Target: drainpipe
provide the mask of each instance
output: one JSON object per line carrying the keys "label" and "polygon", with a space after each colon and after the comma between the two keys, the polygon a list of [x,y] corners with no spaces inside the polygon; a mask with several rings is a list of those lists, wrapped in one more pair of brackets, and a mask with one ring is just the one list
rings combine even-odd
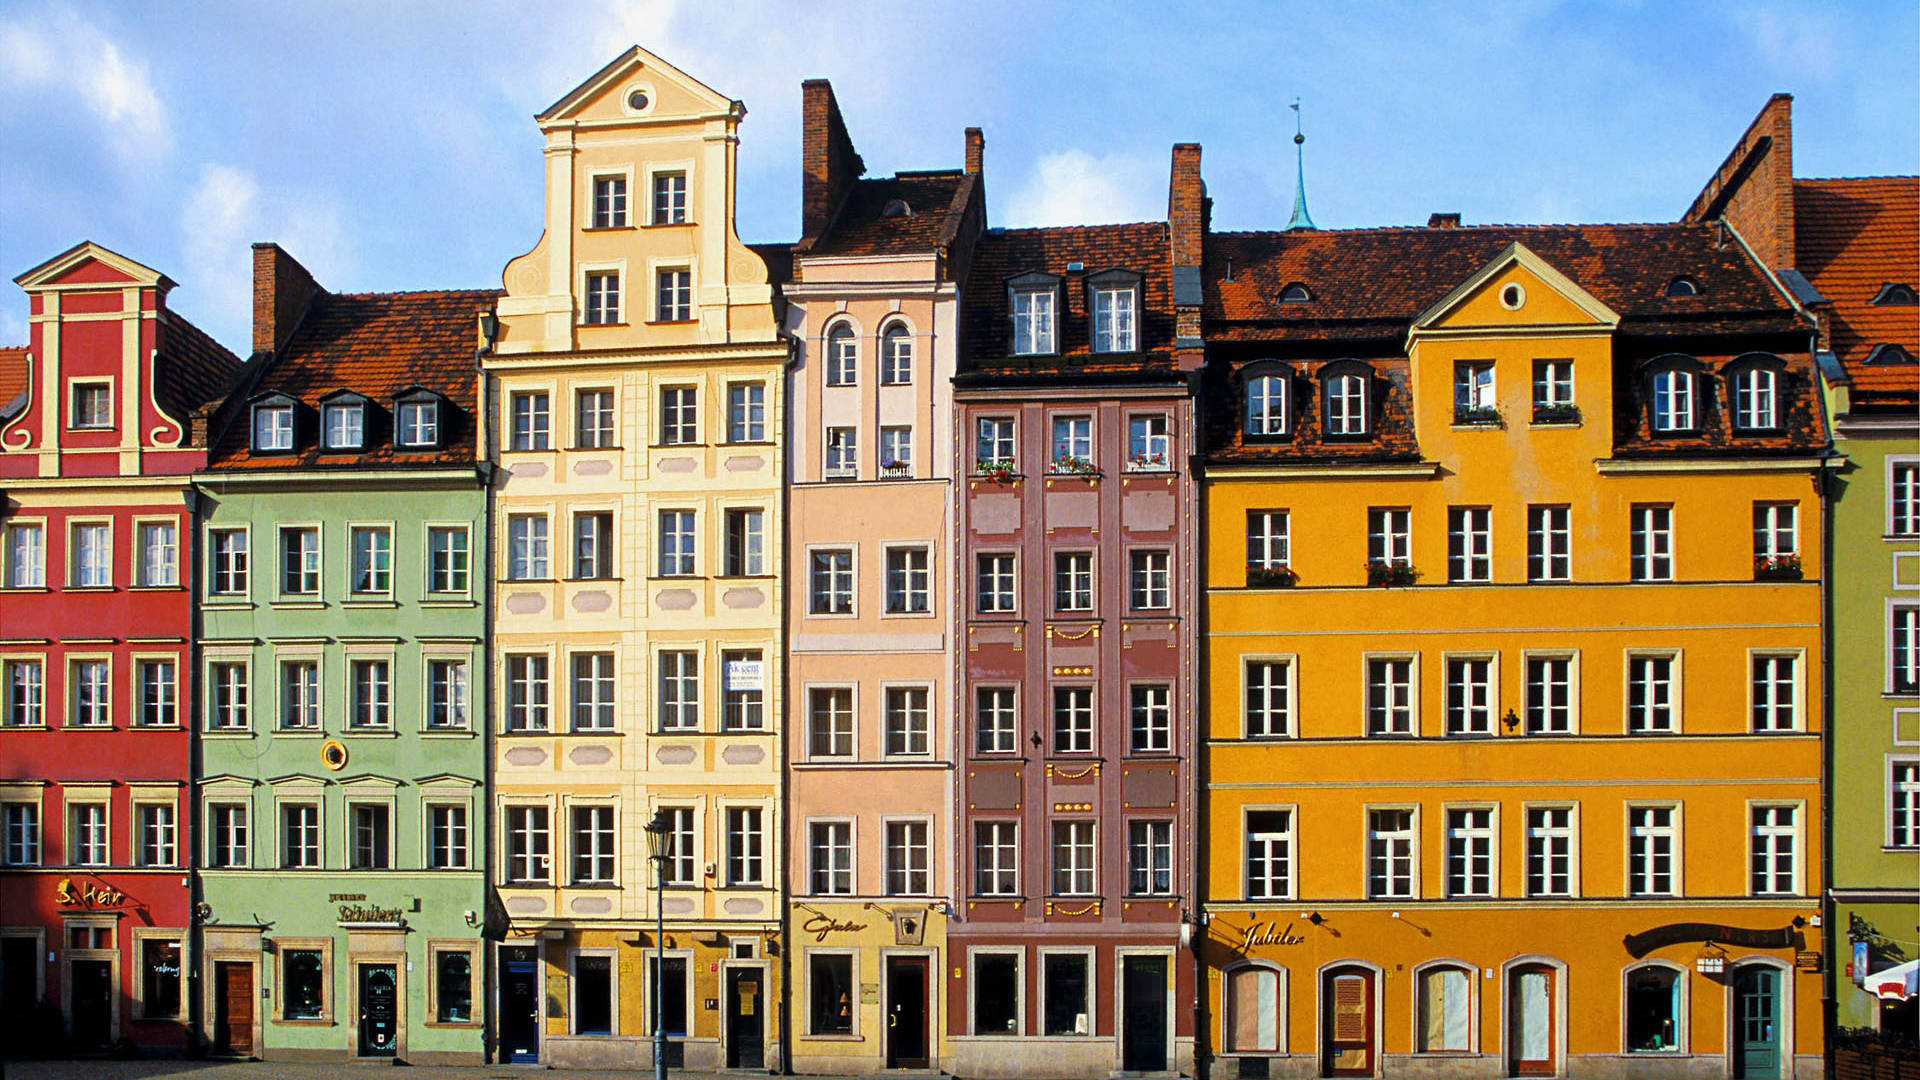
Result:
{"label": "drainpipe", "polygon": [[[187,710],[183,718],[187,730],[188,748],[185,827],[180,833],[186,839],[182,873],[187,889],[188,925],[181,960],[188,1026],[185,1053],[190,1060],[205,1056],[205,1049],[201,1036],[204,1019],[200,970],[203,931],[200,911],[202,884],[198,870],[202,840],[198,826],[204,820],[199,812],[200,778],[203,774],[199,718],[201,702],[201,643],[204,634],[202,605],[197,601],[190,603],[190,639],[186,654],[188,691],[176,706]],[[191,478],[185,496],[189,513],[190,548],[195,554],[188,571],[189,597],[204,597],[203,558],[199,557],[207,499]]]}
{"label": "drainpipe", "polygon": [[[479,327],[484,341],[473,350],[479,414],[476,435],[476,482],[481,495],[481,543],[473,545],[468,569],[481,585],[482,672],[486,673],[486,715],[478,718],[482,731],[482,790],[489,793],[496,791],[493,758],[493,668],[495,589],[491,547],[494,535],[494,500],[492,496],[494,400],[493,381],[483,359],[491,353],[499,332],[498,311],[486,311],[479,316]],[[482,1000],[482,1061],[498,1064],[498,950],[489,944],[483,947]],[[492,887],[495,880],[495,845],[489,841],[478,861],[482,875],[478,913],[482,943],[487,940]],[[479,835],[493,837],[494,801],[489,794],[478,811]],[[484,562],[478,558],[480,547],[487,553]]]}
{"label": "drainpipe", "polygon": [[[1836,1030],[1840,928],[1832,892],[1833,850],[1832,790],[1835,758],[1834,621],[1833,575],[1836,562],[1833,548],[1835,483],[1834,460],[1839,457],[1832,444],[1832,422],[1824,392],[1816,396],[1829,433],[1816,481],[1820,501],[1822,557],[1820,583],[1822,699],[1820,808],[1822,929],[1827,959],[1822,971],[1822,1049],[1824,1077],[1834,1075],[1833,1034]],[[1817,331],[1810,334],[1810,354],[1817,354],[1819,344]]]}
{"label": "drainpipe", "polygon": [[792,956],[794,949],[791,896],[791,801],[789,729],[786,721],[791,709],[789,674],[790,641],[788,556],[791,542],[791,504],[792,484],[789,429],[792,372],[800,357],[800,338],[784,327],[778,331],[787,344],[788,355],[780,376],[780,437],[776,447],[779,457],[781,530],[776,581],[781,583],[782,604],[778,605],[781,720],[778,739],[779,785],[779,873],[786,902],[780,903],[780,1010],[777,1034],[781,1075],[792,1075]]}

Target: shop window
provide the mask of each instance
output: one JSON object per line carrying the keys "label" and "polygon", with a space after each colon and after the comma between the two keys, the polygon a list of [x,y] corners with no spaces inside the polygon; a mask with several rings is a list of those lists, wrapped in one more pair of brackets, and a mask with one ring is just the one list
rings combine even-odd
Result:
{"label": "shop window", "polygon": [[1648,966],[1628,972],[1626,991],[1626,1049],[1630,1053],[1676,1051],[1680,1049],[1679,1035],[1681,1022],[1681,983],[1679,971],[1668,967]]}
{"label": "shop window", "polygon": [[[660,1026],[668,1036],[684,1037],[688,1031],[687,1018],[687,960],[681,957],[667,957],[662,960],[650,956],[648,965],[649,979],[649,1002],[659,1002]],[[645,1022],[650,1035],[654,1021],[653,1010],[649,1009]],[[670,1046],[670,1054],[676,1048]]]}
{"label": "shop window", "polygon": [[1280,973],[1268,968],[1248,967],[1229,974],[1227,990],[1228,1008],[1225,1036],[1227,1049],[1231,1052],[1277,1052],[1280,1048],[1280,1021],[1283,1003]]}
{"label": "shop window", "polygon": [[1013,1035],[1019,1033],[1021,968],[1021,955],[1013,952],[977,953],[974,958],[973,999],[974,1035]]}
{"label": "shop window", "polygon": [[1043,956],[1044,1034],[1050,1036],[1091,1034],[1092,1030],[1089,994],[1090,985],[1089,956],[1076,953],[1056,953]]}
{"label": "shop window", "polygon": [[614,1018],[611,957],[603,955],[575,955],[574,960],[573,983],[574,1035],[612,1035]]}
{"label": "shop window", "polygon": [[1463,1052],[1471,1050],[1471,1000],[1472,980],[1468,970],[1455,967],[1439,967],[1421,973],[1418,983],[1418,1020],[1416,1032],[1419,1052]]}
{"label": "shop window", "polygon": [[142,995],[140,1017],[146,1020],[175,1019],[181,1016],[181,945],[178,939],[147,939],[142,941],[139,958]]}
{"label": "shop window", "polygon": [[809,1010],[811,1018],[810,1033],[817,1035],[852,1035],[852,957],[847,954],[825,954],[816,952],[809,955]]}
{"label": "shop window", "polygon": [[283,985],[282,990],[283,1020],[323,1020],[326,985],[326,968],[322,951],[317,949],[287,949],[283,956]]}
{"label": "shop window", "polygon": [[434,953],[434,976],[437,1000],[434,1015],[438,1023],[469,1023],[473,1022],[472,1003],[472,955],[465,951],[440,951]]}

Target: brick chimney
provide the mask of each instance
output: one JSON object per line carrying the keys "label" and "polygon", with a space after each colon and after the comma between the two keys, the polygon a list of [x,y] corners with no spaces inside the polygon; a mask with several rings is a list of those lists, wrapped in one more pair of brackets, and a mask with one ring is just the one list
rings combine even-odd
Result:
{"label": "brick chimney", "polygon": [[802,147],[803,173],[802,241],[816,239],[827,227],[854,182],[864,171],[864,164],[854,147],[846,129],[829,81],[823,78],[803,81]]}
{"label": "brick chimney", "polygon": [[982,129],[975,127],[965,128],[965,173],[970,174],[979,174],[983,167],[984,138]]}
{"label": "brick chimney", "polygon": [[1201,146],[1196,143],[1179,143],[1172,147],[1168,216],[1170,273],[1172,296],[1176,311],[1176,350],[1182,350],[1179,363],[1182,368],[1198,367],[1200,362],[1202,289],[1201,270],[1204,240],[1207,229],[1207,200],[1201,172]]}
{"label": "brick chimney", "polygon": [[1427,227],[1438,229],[1458,229],[1461,224],[1461,215],[1457,212],[1435,212],[1430,215]]}
{"label": "brick chimney", "polygon": [[1795,267],[1796,237],[1793,186],[1791,95],[1778,92],[1772,96],[1683,216],[1683,222],[1710,221],[1723,216],[1740,234],[1764,263],[1775,269]]}
{"label": "brick chimney", "polygon": [[304,316],[312,301],[325,293],[303,266],[276,244],[267,242],[253,244],[253,314],[252,349],[254,353],[271,352],[284,343]]}

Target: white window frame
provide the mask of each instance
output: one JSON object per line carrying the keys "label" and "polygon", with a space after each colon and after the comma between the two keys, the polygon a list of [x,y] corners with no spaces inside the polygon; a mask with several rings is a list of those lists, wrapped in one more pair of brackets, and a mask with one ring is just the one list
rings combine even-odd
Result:
{"label": "white window frame", "polygon": [[[1297,654],[1246,654],[1241,657],[1240,670],[1241,680],[1240,695],[1242,726],[1242,737],[1246,739],[1290,739],[1298,737],[1297,723],[1300,667]],[[1279,687],[1281,716],[1280,730],[1276,730],[1273,721],[1276,688],[1266,679],[1256,684],[1253,674],[1254,665],[1283,670],[1285,674],[1285,686]],[[1262,701],[1256,710],[1254,694],[1262,694]]]}
{"label": "white window frame", "polygon": [[[882,816],[880,823],[882,894],[889,896],[931,896],[934,888],[934,819],[930,816]],[[897,847],[897,853],[905,859],[904,864],[896,866],[895,829],[900,830],[907,842]],[[917,846],[911,840],[917,827],[920,842]]]}
{"label": "white window frame", "polygon": [[[1797,732],[1804,729],[1806,713],[1804,688],[1805,650],[1783,649],[1748,649],[1748,702],[1749,730],[1755,733]],[[1790,663],[1791,670],[1785,682],[1785,701],[1780,698],[1781,680],[1772,672],[1764,681],[1760,676],[1760,664],[1765,663],[1777,664],[1782,661]],[[1765,727],[1759,723],[1764,711],[1771,721]],[[1788,722],[1783,727],[1777,721],[1783,711]]]}
{"label": "white window frame", "polygon": [[[1533,736],[1578,735],[1581,729],[1581,678],[1579,650],[1550,649],[1522,650],[1522,684],[1523,702],[1521,731]],[[1536,684],[1533,676],[1535,661],[1560,662],[1566,664],[1566,727],[1562,729],[1535,727],[1536,708]]]}
{"label": "white window frame", "polygon": [[[1442,842],[1442,893],[1451,899],[1494,899],[1501,896],[1502,873],[1500,836],[1502,831],[1499,803],[1447,803],[1442,806],[1441,838]],[[1457,874],[1456,840],[1471,845],[1484,844],[1484,853],[1469,848],[1463,855],[1468,864],[1463,874]],[[1456,815],[1486,814],[1486,825],[1456,825]],[[1484,883],[1477,882],[1471,863],[1484,855],[1487,865]],[[1457,878],[1464,878],[1465,885],[1458,884]]]}
{"label": "white window frame", "polygon": [[[1368,737],[1379,738],[1410,737],[1420,734],[1421,673],[1419,653],[1370,653],[1362,655],[1362,682],[1365,699],[1365,732]],[[1377,716],[1375,700],[1375,666],[1386,664],[1405,664],[1406,674],[1405,683],[1385,683],[1386,691],[1384,704]],[[1404,719],[1404,724],[1392,723],[1397,715]],[[1383,725],[1375,723],[1382,717],[1389,722]]]}
{"label": "white window frame", "polygon": [[879,381],[882,386],[912,385],[916,343],[914,331],[902,318],[894,317],[883,325],[879,334],[880,373]]}
{"label": "white window frame", "polygon": [[1163,754],[1172,752],[1174,723],[1172,703],[1174,687],[1168,682],[1135,681],[1128,683],[1129,719],[1128,750],[1130,754]]}
{"label": "white window frame", "polygon": [[1370,376],[1355,372],[1342,372],[1323,379],[1325,434],[1334,437],[1360,437],[1370,434],[1369,391]]}
{"label": "white window frame", "polygon": [[1732,378],[1733,416],[1734,429],[1743,432],[1764,432],[1777,430],[1779,426],[1780,406],[1780,374],[1773,368],[1756,364],[1739,369]]}
{"label": "white window frame", "polygon": [[[704,680],[703,657],[701,649],[660,649],[654,655],[656,719],[653,726],[656,733],[704,731],[702,684]],[[675,657],[674,664],[680,671],[668,671],[668,657]],[[685,669],[687,658],[691,658],[692,670],[690,675]],[[671,715],[676,722],[666,723]],[[667,692],[671,684],[673,693]]]}
{"label": "white window frame", "polygon": [[1673,505],[1661,503],[1636,504],[1630,506],[1630,580],[1637,583],[1658,583],[1675,581]]}
{"label": "white window frame", "polygon": [[1690,433],[1697,430],[1697,393],[1699,378],[1695,373],[1670,366],[1654,373],[1648,384],[1649,399],[1648,408],[1650,430],[1656,435]]}
{"label": "white window frame", "polygon": [[[1623,819],[1626,842],[1622,846],[1624,877],[1623,896],[1630,898],[1653,897],[1681,897],[1685,895],[1683,875],[1685,869],[1683,805],[1676,801],[1662,801],[1626,802],[1623,807]],[[1636,889],[1633,846],[1636,835],[1633,819],[1635,812],[1643,810],[1666,810],[1670,812],[1669,824],[1662,826],[1648,826],[1644,834],[1650,839],[1666,836],[1670,841],[1670,849],[1666,856],[1670,890],[1666,892]],[[1651,861],[1648,867],[1649,885],[1655,873]],[[1650,847],[1647,856],[1650,861],[1654,857]]]}
{"label": "white window frame", "polygon": [[[1920,849],[1920,754],[1889,754],[1886,759],[1884,776],[1885,806],[1884,820],[1885,824],[1884,843],[1889,850],[1907,851]],[[1905,836],[1901,836],[1903,816]],[[1910,770],[1910,775],[1903,778],[1902,774]]]}
{"label": "white window frame", "polygon": [[[1173,894],[1174,863],[1173,822],[1170,818],[1154,817],[1134,817],[1126,820],[1126,896],[1165,896]],[[1137,888],[1136,876],[1144,873],[1146,888]],[[1144,854],[1145,863],[1139,862]]]}
{"label": "white window frame", "polygon": [[[1249,902],[1282,901],[1295,899],[1299,870],[1298,827],[1299,809],[1297,804],[1248,804],[1241,808],[1241,872],[1242,896]],[[1280,855],[1285,869],[1277,884],[1269,874],[1257,875],[1254,847],[1257,838],[1277,837],[1284,849]],[[1255,833],[1250,819],[1257,813],[1276,813],[1285,815],[1285,829],[1277,833]],[[1260,864],[1269,870],[1274,859],[1270,848],[1261,855]],[[1256,881],[1263,883],[1261,888],[1256,889]]]}
{"label": "white window frame", "polygon": [[826,328],[822,335],[823,385],[830,388],[850,387],[857,386],[860,363],[860,330],[850,319],[839,318]]}
{"label": "white window frame", "polygon": [[[1049,821],[1048,836],[1048,895],[1055,897],[1084,897],[1099,895],[1099,830],[1097,821],[1090,818],[1057,818]],[[1068,831],[1062,834],[1063,825]]]}
{"label": "white window frame", "polygon": [[[973,822],[971,841],[973,846],[972,878],[969,884],[969,895],[1007,897],[1019,895],[1021,871],[1020,822],[1016,819],[976,818]],[[993,830],[993,837],[983,847],[981,831],[983,827]],[[984,880],[996,887],[983,891],[980,887]],[[983,860],[983,852],[992,854],[991,861]],[[1003,837],[1001,830],[1011,830],[1010,837]]]}
{"label": "white window frame", "polygon": [[1128,551],[1129,571],[1129,609],[1135,611],[1157,611],[1170,610],[1172,606],[1172,570],[1171,551],[1163,548],[1135,548]]}
{"label": "white window frame", "polygon": [[[8,522],[5,527],[6,559],[4,587],[11,589],[36,589],[46,587],[45,567],[46,561],[47,523],[45,518],[33,519],[18,518]],[[27,542],[27,537],[33,537],[32,543]]]}
{"label": "white window frame", "polygon": [[1369,507],[1368,512],[1368,563],[1378,563],[1388,566],[1411,567],[1411,509],[1404,507]]}
{"label": "white window frame", "polygon": [[[115,550],[112,519],[99,518],[74,518],[68,520],[67,537],[68,587],[72,589],[112,588],[115,584],[114,562]],[[87,536],[104,537],[104,547],[91,547],[83,544],[80,538],[84,529]]]}
{"label": "white window frame", "polygon": [[[1422,897],[1421,807],[1417,804],[1392,803],[1384,804],[1368,804],[1363,807],[1365,844],[1363,866],[1364,895],[1370,900],[1416,900]],[[1409,817],[1406,828],[1384,831],[1375,829],[1375,815],[1385,813],[1407,813]],[[1382,855],[1375,855],[1376,840],[1386,840],[1389,844],[1404,841],[1408,848],[1404,855],[1397,855],[1390,849]],[[1404,859],[1406,866],[1405,878],[1393,872],[1393,863]],[[1394,891],[1394,881],[1404,880],[1406,891]],[[1376,874],[1376,864],[1381,857],[1388,861],[1382,866],[1383,873]],[[1383,888],[1376,890],[1375,877],[1382,877],[1387,885]]]}
{"label": "white window frame", "polygon": [[1095,687],[1090,684],[1061,684],[1051,687],[1047,746],[1051,754],[1092,754],[1096,746],[1096,728],[1100,707]]}
{"label": "white window frame", "polygon": [[[177,588],[180,584],[180,524],[177,518],[135,518],[133,522],[135,541],[135,565],[133,569],[133,584],[139,588]],[[157,544],[153,542],[157,533],[165,536]]]}
{"label": "white window frame", "polygon": [[[1462,652],[1442,654],[1444,719],[1443,730],[1447,737],[1477,737],[1497,735],[1501,717],[1501,654],[1497,652]],[[1472,682],[1462,683],[1462,703],[1457,711],[1454,702],[1456,665],[1482,664],[1486,664],[1485,679],[1476,686]],[[1484,723],[1477,723],[1475,717],[1483,712]]]}
{"label": "white window frame", "polygon": [[1565,504],[1535,504],[1528,507],[1529,546],[1528,551],[1528,581],[1538,583],[1566,582],[1571,580],[1571,507]]}
{"label": "white window frame", "polygon": [[[974,570],[975,584],[974,610],[976,614],[1017,614],[1020,596],[1017,553],[989,551],[976,553]],[[981,589],[981,582],[990,579],[992,589]],[[984,562],[989,559],[993,560],[990,572]],[[991,606],[984,602],[990,599],[994,602]]]}
{"label": "white window frame", "polygon": [[1493,581],[1493,564],[1491,506],[1449,506],[1448,511],[1448,583],[1453,584],[1484,584]]}
{"label": "white window frame", "polygon": [[[1018,688],[1012,685],[996,684],[974,686],[972,717],[972,744],[974,754],[1002,754],[1018,752],[1020,728]],[[1000,710],[998,700],[990,714],[995,723],[991,729],[982,728],[982,720],[989,715],[983,708],[987,694],[1004,699],[1005,708]],[[981,737],[989,729],[996,737],[992,745],[988,745]]]}
{"label": "white window frame", "polygon": [[[1683,652],[1678,649],[1630,649],[1624,654],[1622,703],[1623,707],[1623,731],[1630,736],[1656,736],[1675,735],[1683,732],[1684,701]],[[1644,707],[1647,711],[1646,721],[1636,726],[1633,698],[1638,661],[1666,660],[1668,664],[1666,710],[1668,714],[1667,726],[1661,727],[1650,726],[1656,704],[1652,696],[1653,685],[1649,683],[1647,702]]]}
{"label": "white window frame", "polygon": [[857,817],[810,817],[805,820],[806,862],[804,895],[819,896],[853,896],[857,891]]}
{"label": "white window frame", "polygon": [[1284,437],[1289,432],[1290,402],[1289,375],[1284,371],[1262,370],[1246,377],[1244,387],[1244,430],[1246,435],[1257,438]]}
{"label": "white window frame", "polygon": [[693,271],[690,265],[656,267],[654,271],[654,322],[671,324],[694,321],[695,316]]}
{"label": "white window frame", "polygon": [[[631,170],[594,170],[588,175],[586,192],[587,230],[603,230],[627,228],[631,226],[632,179]],[[616,181],[619,185],[618,192],[611,190],[611,184]]]}
{"label": "white window frame", "polygon": [[[924,759],[932,756],[935,743],[933,698],[934,688],[931,683],[919,682],[904,683],[882,682],[880,688],[882,723],[882,755],[888,758]],[[895,712],[896,697],[909,703],[903,711]],[[896,728],[896,720],[907,720],[906,726]],[[896,749],[896,735],[904,735],[900,746]],[[919,703],[917,708],[911,704],[917,694]],[[919,749],[913,748],[917,737]]]}
{"label": "white window frame", "polygon": [[1139,291],[1136,285],[1130,283],[1125,285],[1093,285],[1089,315],[1092,332],[1092,351],[1096,353],[1127,353],[1136,351],[1138,344],[1138,323]]}
{"label": "white window frame", "polygon": [[1885,485],[1885,536],[1889,538],[1909,538],[1920,536],[1920,456],[1889,455],[1886,459],[1887,471]]}
{"label": "white window frame", "polygon": [[1286,509],[1248,510],[1246,516],[1247,567],[1271,570],[1286,569],[1290,563],[1290,511]]}
{"label": "white window frame", "polygon": [[[1807,812],[1804,800],[1749,800],[1747,804],[1749,865],[1747,895],[1758,897],[1799,897],[1805,894],[1805,863],[1809,853],[1805,838]],[[1787,810],[1792,822],[1785,827],[1773,822],[1763,823],[1756,819],[1761,812],[1774,813]],[[1782,873],[1780,861],[1790,863],[1785,869],[1788,887],[1784,890],[1773,887]],[[1762,878],[1768,879],[1762,888]]]}
{"label": "white window frame", "polygon": [[1011,351],[1013,355],[1048,355],[1056,352],[1056,315],[1058,287],[1050,283],[1043,286],[1013,288],[1009,303],[1009,314],[1013,324]]}
{"label": "white window frame", "polygon": [[[1522,851],[1521,881],[1523,895],[1530,898],[1568,899],[1581,896],[1581,865],[1580,803],[1576,802],[1523,802],[1521,823]],[[1534,817],[1535,812],[1564,812],[1567,816],[1566,825],[1544,825],[1537,834],[1544,838],[1565,838],[1566,890],[1560,891],[1536,887],[1533,871],[1536,832]],[[1542,858],[1551,865],[1552,855],[1543,848]],[[1542,880],[1550,884],[1553,876],[1550,869]]]}
{"label": "white window frame", "polygon": [[[859,749],[858,686],[850,683],[810,683],[803,688],[806,730],[806,759],[811,760],[845,760],[857,758]],[[827,706],[824,712],[816,708],[816,696]],[[822,719],[829,725],[824,729],[817,726]],[[821,750],[823,733],[825,748]],[[845,750],[840,750],[844,740]],[[844,702],[844,710],[838,708]]]}

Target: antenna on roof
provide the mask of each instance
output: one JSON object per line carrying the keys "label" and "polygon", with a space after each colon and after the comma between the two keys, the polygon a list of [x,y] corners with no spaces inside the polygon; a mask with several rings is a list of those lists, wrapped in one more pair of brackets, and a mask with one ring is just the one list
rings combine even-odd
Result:
{"label": "antenna on roof", "polygon": [[1291,218],[1286,228],[1287,231],[1306,229],[1311,230],[1316,228],[1309,215],[1306,202],[1304,180],[1303,147],[1305,139],[1301,126],[1301,111],[1300,100],[1297,96],[1295,102],[1289,107],[1296,113],[1296,134],[1294,138],[1297,168],[1296,189]]}

